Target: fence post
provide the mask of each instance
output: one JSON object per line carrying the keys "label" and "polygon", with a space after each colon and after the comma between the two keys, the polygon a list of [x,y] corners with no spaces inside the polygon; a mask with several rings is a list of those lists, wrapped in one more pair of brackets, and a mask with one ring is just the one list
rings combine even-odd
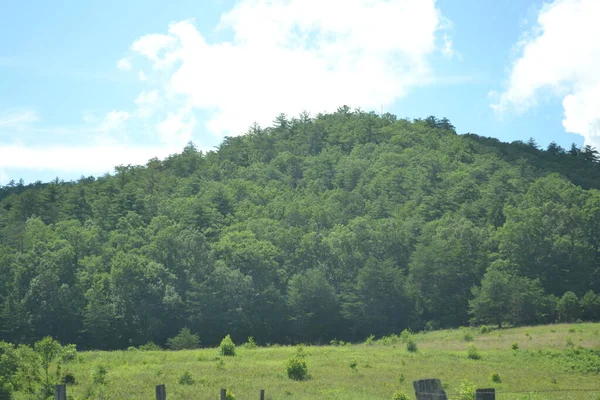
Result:
{"label": "fence post", "polygon": [[221,389],[220,394],[220,400],[226,400],[226,389]]}
{"label": "fence post", "polygon": [[66,400],[66,385],[64,384],[60,384],[62,385],[55,385],[55,397],[54,395],[55,400]]}
{"label": "fence post", "polygon": [[413,381],[413,386],[415,390],[415,393],[417,400],[448,400],[447,396],[443,388],[439,379],[425,379]]}
{"label": "fence post", "polygon": [[265,390],[261,390],[260,393],[260,400],[265,400]]}
{"label": "fence post", "polygon": [[495,389],[493,388],[488,388],[484,389],[476,389],[475,400],[495,400]]}
{"label": "fence post", "polygon": [[166,388],[164,384],[161,384],[156,386],[156,400],[166,400]]}

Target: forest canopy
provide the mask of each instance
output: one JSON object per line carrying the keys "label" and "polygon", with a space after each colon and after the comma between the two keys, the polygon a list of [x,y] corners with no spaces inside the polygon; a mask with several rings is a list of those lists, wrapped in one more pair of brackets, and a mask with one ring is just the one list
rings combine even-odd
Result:
{"label": "forest canopy", "polygon": [[401,331],[453,327],[470,323],[525,324],[600,318],[600,167],[597,150],[589,146],[564,149],[553,142],[544,150],[532,140],[506,143],[472,134],[458,135],[447,118],[404,119],[342,107],[333,114],[278,116],[271,127],[252,126],[246,135],[226,138],[216,151],[200,152],[192,143],[165,160],[151,159],[143,166],[117,166],[113,174],[67,182],[10,183],[0,189],[0,340],[28,344],[47,336],[88,349],[119,349],[154,341],[162,346],[184,328],[199,335],[202,345],[217,344],[228,333],[236,342],[252,335],[259,343],[328,342],[334,338],[352,341]]}

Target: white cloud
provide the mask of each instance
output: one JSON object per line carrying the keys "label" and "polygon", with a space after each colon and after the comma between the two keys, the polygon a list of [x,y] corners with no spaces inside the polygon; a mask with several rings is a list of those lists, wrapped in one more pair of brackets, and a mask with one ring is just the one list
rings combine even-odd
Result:
{"label": "white cloud", "polygon": [[446,34],[445,33],[443,37],[444,45],[442,49],[442,52],[445,56],[450,58],[454,56],[455,52],[453,48],[453,42],[451,38]]}
{"label": "white cloud", "polygon": [[10,181],[10,177],[4,170],[0,168],[0,185],[4,185],[8,183]]}
{"label": "white cloud", "polygon": [[208,44],[191,20],[171,24],[167,33],[146,35],[135,41],[131,50],[149,60],[162,97],[176,105],[167,119],[160,124],[161,134],[168,128],[179,138],[185,137],[196,122],[189,114],[193,110],[207,111],[206,127],[216,135],[237,135],[245,133],[249,125],[255,121],[267,126],[280,111],[294,116],[303,110],[315,113],[335,110],[343,104],[368,109],[378,109],[395,101],[415,86],[431,82],[432,74],[427,57],[437,50],[447,54],[453,51],[451,40],[447,35],[443,49],[436,49],[436,35],[449,25],[435,6],[434,0],[332,0],[325,2],[314,0],[242,0],[234,8],[222,15],[218,29],[233,31],[233,41]]}
{"label": "white cloud", "polygon": [[180,145],[184,144],[191,140],[193,130],[196,125],[196,121],[192,113],[188,109],[183,109],[175,113],[169,113],[166,119],[158,125],[158,129],[160,133],[162,142],[167,144],[172,143],[176,143]]}
{"label": "white cloud", "polygon": [[141,92],[134,101],[137,106],[136,112],[136,116],[142,119],[147,119],[153,116],[160,107],[161,105],[161,100],[157,90]]}
{"label": "white cloud", "polygon": [[550,94],[563,97],[564,116],[563,125],[567,131],[585,136],[585,143],[600,147],[600,40],[600,25],[597,21],[600,16],[600,0],[557,0],[550,4],[545,4],[539,12],[536,26],[524,35],[519,45],[520,55],[513,65],[508,80],[508,86],[505,91],[496,95],[496,101],[491,105],[498,113],[513,109],[522,112],[535,105],[542,96]]}
{"label": "white cloud", "polygon": [[109,111],[104,118],[98,129],[99,132],[113,132],[123,128],[125,122],[131,118],[131,114],[129,112],[121,111]]}
{"label": "white cloud", "polygon": [[130,60],[127,58],[121,58],[117,63],[117,68],[124,71],[129,71],[132,69],[132,65]]}
{"label": "white cloud", "polygon": [[72,147],[65,146],[39,147],[30,147],[19,145],[3,145],[0,160],[0,171],[12,169],[33,170],[45,170],[50,169],[60,171],[75,171],[82,174],[101,174],[112,171],[115,166],[122,164],[144,164],[151,158],[156,157],[163,158],[182,150],[178,148],[164,146],[144,147],[128,145],[115,145]]}
{"label": "white cloud", "polygon": [[141,70],[138,74],[138,77],[140,81],[146,81],[147,79],[146,74],[142,71]]}
{"label": "white cloud", "polygon": [[0,129],[22,130],[31,124],[39,120],[39,118],[36,112],[32,110],[24,109],[14,109],[12,110],[6,110],[0,113]]}

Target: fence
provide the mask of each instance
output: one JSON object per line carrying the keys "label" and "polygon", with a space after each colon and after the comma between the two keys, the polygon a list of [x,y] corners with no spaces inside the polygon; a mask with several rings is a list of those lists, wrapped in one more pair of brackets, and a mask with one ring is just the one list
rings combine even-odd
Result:
{"label": "fence", "polygon": [[[413,381],[413,385],[415,392],[416,400],[448,400],[447,395],[439,379],[424,379],[422,380]],[[580,388],[576,389],[563,389],[549,390],[501,392],[497,394],[538,393],[573,392],[600,392],[600,389],[585,389]],[[475,396],[475,400],[496,400],[496,390],[493,388],[485,388],[483,389],[476,389]],[[67,390],[66,385],[55,385],[55,400],[67,400]],[[165,385],[161,384],[156,386],[155,392],[156,396],[156,400],[167,400],[167,394]],[[220,394],[220,400],[226,400],[227,389],[221,389]],[[260,390],[259,397],[260,400],[265,400],[265,390]]]}

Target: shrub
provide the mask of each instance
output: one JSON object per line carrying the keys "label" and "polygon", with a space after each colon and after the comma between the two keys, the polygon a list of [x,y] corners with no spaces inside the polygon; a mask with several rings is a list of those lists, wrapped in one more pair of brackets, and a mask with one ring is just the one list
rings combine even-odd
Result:
{"label": "shrub", "polygon": [[407,395],[400,391],[396,391],[393,395],[392,400],[409,400],[409,398]]}
{"label": "shrub", "polygon": [[482,325],[479,330],[480,334],[487,334],[491,332],[491,329],[486,325]]}
{"label": "shrub", "polygon": [[73,373],[71,372],[66,372],[63,378],[62,377],[62,382],[66,385],[72,385],[76,384],[76,379]]}
{"label": "shrub", "polygon": [[406,347],[407,351],[414,353],[418,351],[416,342],[415,342],[413,338],[409,338],[406,344]]}
{"label": "shrub", "polygon": [[145,344],[140,346],[139,347],[138,349],[142,351],[159,351],[163,349],[158,345],[151,341],[150,341]]}
{"label": "shrub", "polygon": [[357,362],[356,360],[352,360],[349,365],[353,372],[357,372]]}
{"label": "shrub", "polygon": [[463,336],[463,340],[467,342],[470,342],[474,340],[474,339],[473,335],[469,332],[465,332]]}
{"label": "shrub", "polygon": [[180,376],[178,381],[180,385],[192,385],[196,382],[195,381],[189,371],[186,371]]}
{"label": "shrub", "polygon": [[247,349],[254,349],[258,347],[257,343],[255,341],[253,336],[249,336],[246,343],[243,346]]}
{"label": "shrub", "polygon": [[472,344],[468,346],[467,353],[469,359],[477,360],[481,359],[481,356],[478,351],[476,347]]}
{"label": "shrub", "polygon": [[302,347],[299,347],[296,355],[295,355],[289,359],[286,364],[286,371],[289,378],[297,381],[306,380],[308,377],[308,368],[306,363],[304,359],[305,355]]}
{"label": "shrub", "polygon": [[220,354],[224,356],[235,356],[235,345],[232,340],[229,334],[221,341],[219,348],[220,348]]}
{"label": "shrub", "polygon": [[517,342],[513,342],[511,346],[511,349],[515,351],[519,349],[519,346]]}
{"label": "shrub", "polygon": [[491,377],[491,381],[495,383],[501,383],[502,381],[501,377],[500,376],[497,372],[492,372]]}
{"label": "shrub", "polygon": [[375,336],[372,334],[370,335],[369,335],[365,342],[365,344],[369,346],[374,344],[375,340]]}
{"label": "shrub", "polygon": [[106,382],[107,369],[106,368],[103,364],[97,364],[92,375],[92,380],[94,384],[99,385],[104,385]]}
{"label": "shrub", "polygon": [[334,338],[334,339],[331,340],[330,343],[331,346],[337,346],[339,345],[339,341],[338,340]]}
{"label": "shrub", "polygon": [[476,388],[474,384],[466,380],[463,380],[460,385],[459,389],[459,393],[458,400],[475,400],[475,394]]}
{"label": "shrub", "polygon": [[174,337],[167,340],[167,346],[172,350],[177,350],[194,349],[198,348],[200,344],[200,340],[199,335],[193,333],[187,328],[182,328],[179,333],[179,334]]}
{"label": "shrub", "polygon": [[574,343],[571,338],[572,337],[568,337],[566,341],[566,347],[572,348],[573,346],[574,348]]}
{"label": "shrub", "polygon": [[63,362],[70,362],[76,360],[77,356],[77,349],[75,344],[68,344],[64,346],[63,346],[61,350],[61,358]]}
{"label": "shrub", "polygon": [[225,399],[228,400],[235,400],[236,398],[234,394],[228,389],[226,390]]}

